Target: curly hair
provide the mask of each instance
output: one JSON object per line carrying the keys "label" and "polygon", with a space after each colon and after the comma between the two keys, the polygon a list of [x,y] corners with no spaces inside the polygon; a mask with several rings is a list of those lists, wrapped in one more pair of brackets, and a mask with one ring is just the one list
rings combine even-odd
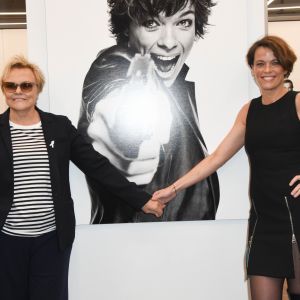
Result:
{"label": "curly hair", "polygon": [[274,55],[278,60],[280,64],[287,73],[286,76],[287,77],[289,76],[293,69],[294,62],[298,59],[294,52],[286,42],[282,38],[275,36],[267,35],[262,38],[254,43],[249,49],[246,58],[247,58],[247,62],[250,68],[252,68],[254,63],[255,53],[258,47],[262,47],[271,49],[273,51]]}
{"label": "curly hair", "polygon": [[132,21],[141,24],[150,17],[157,17],[160,13],[164,13],[168,17],[175,14],[189,4],[195,7],[195,23],[196,37],[204,37],[205,29],[208,24],[208,17],[211,12],[211,8],[216,4],[211,0],[108,0],[109,11],[110,15],[110,30],[114,37],[116,38],[117,44],[127,44],[128,40],[128,34],[129,26]]}

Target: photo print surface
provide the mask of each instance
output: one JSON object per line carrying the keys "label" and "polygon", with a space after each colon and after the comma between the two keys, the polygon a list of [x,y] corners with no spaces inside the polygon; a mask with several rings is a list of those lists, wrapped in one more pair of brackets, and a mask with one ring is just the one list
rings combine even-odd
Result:
{"label": "photo print surface", "polygon": [[[88,72],[84,82],[82,100],[82,107],[78,127],[80,131],[93,145],[95,149],[106,156],[130,181],[134,182],[151,194],[157,190],[173,183],[207,155],[207,149],[199,128],[196,103],[194,82],[185,80],[189,69],[185,63],[196,39],[203,37],[213,3],[209,1],[197,0],[158,0],[154,1],[146,0],[109,0],[110,29],[116,40],[116,44],[101,51]],[[137,212],[125,203],[87,178],[92,202],[92,223],[206,220],[215,219],[219,200],[219,187],[217,174],[214,173],[206,179],[179,193],[166,207],[162,216],[158,218],[153,215]]]}

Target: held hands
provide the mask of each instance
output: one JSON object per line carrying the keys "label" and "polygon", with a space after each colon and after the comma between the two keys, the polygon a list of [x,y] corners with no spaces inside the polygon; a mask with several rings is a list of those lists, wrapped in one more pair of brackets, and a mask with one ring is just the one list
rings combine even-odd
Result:
{"label": "held hands", "polygon": [[176,197],[177,195],[177,191],[175,185],[173,184],[166,188],[156,191],[153,195],[153,199],[154,199],[164,204],[168,203],[170,201]]}
{"label": "held hands", "polygon": [[177,196],[177,193],[176,186],[173,184],[168,187],[157,191],[153,194],[151,199],[146,203],[142,209],[145,213],[149,213],[153,214],[157,217],[158,217],[162,216],[163,212],[163,210],[168,202],[170,201]]}
{"label": "held hands", "polygon": [[152,198],[144,205],[142,209],[144,213],[148,213],[153,214],[157,217],[161,217],[163,213],[163,210],[165,206],[165,204],[164,204],[159,201],[155,200]]}
{"label": "held hands", "polygon": [[[300,183],[298,183],[293,189],[291,193],[291,194],[294,198],[298,198],[296,197],[300,196]],[[289,185],[292,186],[298,181],[300,181],[300,175],[296,175],[290,182]]]}

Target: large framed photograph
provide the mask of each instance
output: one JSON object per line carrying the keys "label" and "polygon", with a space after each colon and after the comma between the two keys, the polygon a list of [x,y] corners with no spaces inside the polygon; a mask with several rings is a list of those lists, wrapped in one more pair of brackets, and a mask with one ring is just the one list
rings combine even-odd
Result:
{"label": "large framed photograph", "polygon": [[[37,5],[35,0],[27,0],[29,48],[29,57],[42,66],[47,76],[47,88],[40,100],[43,107],[54,113],[67,115],[96,150],[103,154],[130,180],[151,193],[170,184],[185,173],[208,154],[212,152],[231,127],[240,107],[259,93],[250,81],[245,56],[248,46],[265,33],[264,4],[261,0],[248,1],[222,0],[215,2],[196,0],[141,0],[100,0],[73,1],[43,0]],[[131,207],[115,198],[71,166],[71,182],[78,223],[108,223],[207,220],[229,218],[247,218],[249,208],[248,191],[248,164],[245,154],[242,149],[230,162],[205,180],[178,194],[174,200],[168,204],[162,217],[158,218],[134,211]]]}

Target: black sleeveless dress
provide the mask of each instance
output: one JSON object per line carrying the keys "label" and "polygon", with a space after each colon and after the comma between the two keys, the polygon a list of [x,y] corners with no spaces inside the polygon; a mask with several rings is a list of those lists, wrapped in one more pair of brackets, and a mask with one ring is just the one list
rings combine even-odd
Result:
{"label": "black sleeveless dress", "polygon": [[273,277],[290,278],[294,277],[292,245],[300,245],[300,197],[295,198],[290,195],[292,188],[288,184],[294,176],[300,174],[300,122],[298,118],[295,103],[296,92],[290,91],[277,101],[268,105],[263,105],[261,97],[251,100],[246,123],[245,146],[249,159],[251,172],[250,179],[250,190],[251,206],[249,222],[248,249],[246,257],[247,274]]}

